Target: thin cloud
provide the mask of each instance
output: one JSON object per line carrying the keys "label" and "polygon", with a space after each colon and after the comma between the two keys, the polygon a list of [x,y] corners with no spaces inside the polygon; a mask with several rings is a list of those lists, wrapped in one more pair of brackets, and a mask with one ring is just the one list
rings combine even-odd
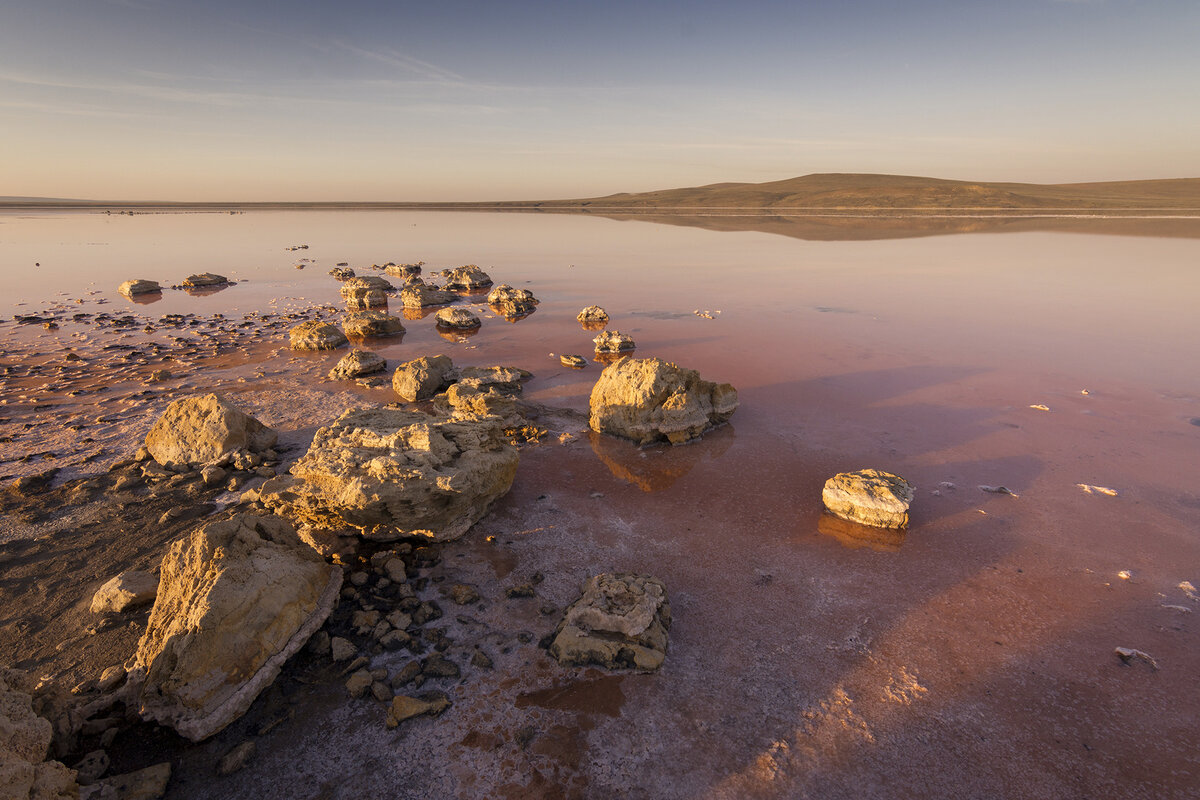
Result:
{"label": "thin cloud", "polygon": [[455,72],[391,49],[382,52],[365,49],[337,40],[334,45],[368,60],[395,66],[432,81],[460,85],[477,85]]}

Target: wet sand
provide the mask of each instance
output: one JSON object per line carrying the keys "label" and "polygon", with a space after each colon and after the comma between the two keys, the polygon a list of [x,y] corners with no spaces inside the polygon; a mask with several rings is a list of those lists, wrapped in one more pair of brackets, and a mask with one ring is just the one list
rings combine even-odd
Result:
{"label": "wet sand", "polygon": [[[170,757],[177,763],[170,796],[757,797],[1192,797],[1200,780],[1194,678],[1200,665],[1194,610],[1181,582],[1200,583],[1200,496],[1193,485],[1200,386],[1185,344],[1196,339],[1197,245],[1187,239],[1041,233],[977,234],[916,241],[815,243],[757,233],[689,230],[575,217],[313,213],[123,221],[124,229],[79,216],[1,239],[9,263],[60,235],[64,272],[98,229],[121,277],[181,278],[192,262],[248,280],[205,298],[172,291],[141,307],[119,299],[109,273],[93,297],[65,284],[65,308],[138,318],[122,329],[63,318],[55,331],[6,321],[2,471],[12,477],[66,465],[58,484],[127,456],[170,397],[217,387],[285,433],[285,460],[300,455],[317,421],[355,402],[390,402],[390,391],[322,381],[338,354],[296,356],[285,350],[286,325],[245,314],[328,315],[339,285],[324,272],[341,260],[368,275],[370,262],[427,260],[426,270],[477,262],[498,281],[529,288],[543,301],[531,317],[510,324],[484,310],[481,332],[463,343],[442,339],[430,318],[407,321],[403,340],[376,344],[390,363],[442,351],[464,364],[513,364],[535,372],[526,397],[583,412],[599,364],[578,372],[558,365],[557,353],[589,353],[590,337],[573,315],[595,301],[638,343],[637,356],[664,356],[738,387],[742,404],[729,425],[686,447],[644,449],[595,435],[524,449],[516,483],[491,514],[423,571],[431,597],[453,582],[477,585],[484,602],[464,609],[442,602],[462,680],[442,682],[455,704],[446,714],[386,730],[378,703],[350,700],[329,667],[299,657],[272,697],[214,740],[190,748],[142,726],[113,744],[114,772]],[[166,541],[233,496],[196,497],[195,510],[104,558],[104,525],[79,522],[106,513],[103,489],[91,505],[25,520],[10,502],[0,532],[6,597],[29,597],[37,559],[76,571],[42,589],[64,611],[61,623],[9,611],[0,625],[0,661],[61,670],[66,684],[136,641],[137,629],[100,633],[66,665],[53,639],[83,621],[91,593],[119,559],[151,562]],[[675,618],[666,664],[655,676],[559,668],[537,645],[588,576],[608,569],[652,572],[667,583]],[[919,487],[907,535],[881,537],[823,516],[819,488],[832,473],[870,465],[899,473]],[[215,760],[247,736],[259,747],[253,763],[232,777],[214,777]],[[171,382],[142,384],[167,354],[182,363]],[[18,278],[14,314],[46,312]],[[184,335],[157,321],[168,312],[202,316]],[[541,573],[536,598],[506,598],[504,589]],[[1160,669],[1117,659],[1117,645],[1152,653]],[[234,244],[205,253],[199,243],[232,223]],[[66,346],[78,349],[86,369],[57,374]],[[86,528],[88,545],[67,553],[55,544]],[[490,671],[465,663],[477,646],[496,662]],[[142,355],[121,363],[109,344],[135,344]],[[259,737],[254,731],[282,708],[289,719]],[[1078,483],[1116,488],[1117,497],[1084,493]],[[164,251],[194,253],[164,271]],[[977,487],[1003,484],[1019,496],[990,494]],[[406,657],[384,654],[377,663],[396,669]],[[302,255],[283,247],[312,240]]]}

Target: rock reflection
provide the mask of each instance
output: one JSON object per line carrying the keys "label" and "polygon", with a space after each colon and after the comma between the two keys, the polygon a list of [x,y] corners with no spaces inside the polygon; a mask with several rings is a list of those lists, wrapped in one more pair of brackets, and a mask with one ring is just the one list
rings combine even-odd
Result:
{"label": "rock reflection", "polygon": [[402,313],[404,318],[410,320],[420,320],[437,312],[441,306],[437,307],[428,306],[426,307],[415,307],[403,306]]}
{"label": "rock reflection", "polygon": [[[162,291],[148,292],[136,294],[125,298],[134,303],[140,305],[148,305],[160,301],[163,297]],[[188,294],[205,294],[213,292],[201,292],[197,290],[190,290]]]}
{"label": "rock reflection", "polygon": [[[183,291],[190,296],[199,297],[214,295],[227,289],[234,284],[228,282],[220,284],[200,286],[186,286],[182,287]],[[161,299],[161,292],[159,296]],[[134,302],[141,302],[136,300]]]}
{"label": "rock reflection", "polygon": [[846,547],[852,549],[868,548],[880,552],[897,552],[905,541],[906,529],[888,529],[866,526],[834,516],[823,512],[818,521],[818,531],[823,535],[830,536]]}
{"label": "rock reflection", "polygon": [[510,323],[515,323],[528,317],[535,313],[536,309],[531,309],[524,313],[516,314],[507,314],[501,309],[495,305],[489,305],[491,309],[496,316],[501,318]]}
{"label": "rock reflection", "polygon": [[597,363],[608,365],[628,356],[632,356],[635,351],[631,349],[619,352],[595,352],[592,359]]}
{"label": "rock reflection", "polygon": [[733,426],[727,424],[706,434],[702,439],[682,446],[665,445],[641,448],[621,438],[589,431],[588,435],[594,453],[613,475],[649,493],[668,489],[689,472],[701,461],[720,458],[734,442]]}
{"label": "rock reflection", "polygon": [[462,343],[466,342],[480,331],[480,327],[472,328],[457,328],[441,325],[435,325],[438,334],[444,339],[450,342],[457,343]]}

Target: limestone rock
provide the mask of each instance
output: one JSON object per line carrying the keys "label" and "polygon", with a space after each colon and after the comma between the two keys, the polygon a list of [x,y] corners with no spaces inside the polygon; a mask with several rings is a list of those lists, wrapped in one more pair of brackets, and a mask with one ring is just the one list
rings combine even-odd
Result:
{"label": "limestone rock", "polygon": [[370,309],[366,310],[348,312],[343,316],[342,323],[347,337],[359,338],[389,336],[404,333],[405,329],[400,318],[390,314],[384,311]]}
{"label": "limestone rock", "polygon": [[331,350],[348,344],[348,338],[335,325],[317,320],[310,320],[292,328],[289,333],[289,341],[291,349],[305,351]]}
{"label": "limestone rock", "polygon": [[591,305],[581,310],[577,316],[577,320],[585,325],[592,324],[606,324],[609,320],[609,316],[603,308],[595,305]]}
{"label": "limestone rock", "polygon": [[584,369],[587,365],[587,360],[582,356],[565,354],[560,356],[560,363],[565,366],[571,367],[577,369]]}
{"label": "limestone rock", "polygon": [[458,329],[473,329],[481,326],[481,321],[476,315],[464,308],[453,307],[439,310],[436,315],[436,321],[439,326]]}
{"label": "limestone rock", "polygon": [[29,798],[37,800],[78,797],[79,789],[75,779],[76,773],[57,761],[46,761],[53,734],[52,724],[33,712],[30,693],[25,692],[20,673],[0,668],[0,794],[3,798]]}
{"label": "limestone rock", "polygon": [[262,502],[283,514],[318,527],[341,528],[347,526],[358,528],[368,538],[387,540],[414,535],[440,540],[457,539],[485,514],[490,504],[508,491],[516,474],[518,451],[504,440],[501,423],[498,419],[465,420],[393,408],[370,408],[346,411],[336,422],[317,431],[309,451],[291,467],[291,474],[268,481],[259,492]]}
{"label": "limestone rock", "polygon": [[450,271],[445,286],[447,290],[464,291],[470,291],[483,288],[492,285],[493,281],[488,274],[481,270],[478,266],[472,264],[458,267]]}
{"label": "limestone rock", "polygon": [[143,571],[130,570],[122,573],[108,581],[97,590],[93,597],[90,608],[92,613],[118,613],[153,601],[157,595],[159,579],[156,575]]}
{"label": "limestone rock", "polygon": [[398,695],[394,697],[388,711],[386,723],[388,728],[396,728],[399,723],[411,718],[422,715],[438,715],[452,704],[444,693],[438,692],[429,692],[417,697]]}
{"label": "limestone rock", "polygon": [[193,288],[222,285],[230,282],[225,276],[212,273],[202,273],[188,276],[182,283],[182,287]]}
{"label": "limestone rock", "polygon": [[162,562],[160,588],[146,629],[139,642],[127,683],[143,718],[170,726],[194,742],[209,737],[242,715],[261,691],[272,683],[286,660],[301,648],[324,622],[337,600],[342,578],[341,568],[331,567],[298,538],[291,525],[279,517],[238,514],[229,519],[210,523],[173,544]]}
{"label": "limestone rock", "polygon": [[549,651],[561,664],[568,665],[599,664],[609,668],[630,667],[652,671],[662,665],[667,647],[667,635],[671,622],[671,613],[664,584],[655,577],[630,573],[605,573],[593,577],[586,583],[581,597],[569,606],[555,633]]}
{"label": "limestone rock", "polygon": [[329,372],[329,378],[334,380],[351,379],[384,371],[386,367],[386,360],[374,352],[355,348],[340,360]]}
{"label": "limestone rock", "polygon": [[383,306],[387,304],[386,292],[394,290],[394,286],[383,278],[376,276],[363,276],[349,279],[343,282],[340,288],[340,293],[349,308],[356,309],[365,309]]}
{"label": "limestone rock", "polygon": [[262,451],[271,448],[277,441],[277,433],[216,394],[179,399],[167,407],[146,436],[145,445],[150,455],[158,465],[181,464],[199,465],[213,462],[240,451]]}
{"label": "limestone rock", "polygon": [[591,393],[589,424],[593,430],[623,437],[642,445],[664,439],[674,444],[681,444],[700,436],[706,429],[727,422],[738,406],[736,390],[730,384],[717,384],[702,380],[697,372],[660,359],[637,359],[625,357],[605,368]]}
{"label": "limestone rock", "polygon": [[908,509],[914,497],[914,487],[897,475],[874,469],[864,469],[859,471],[837,474],[825,483],[822,494],[824,505],[832,514],[847,520],[874,527],[900,529],[908,526]]}
{"label": "limestone rock", "polygon": [[487,297],[487,303],[496,311],[506,318],[518,318],[532,314],[539,302],[530,291],[523,289],[518,289],[506,284],[501,284],[492,290]]}
{"label": "limestone rock", "polygon": [[400,264],[388,263],[383,268],[386,273],[406,280],[420,275],[422,270],[423,262],[418,263]]}
{"label": "limestone rock", "polygon": [[339,281],[345,281],[356,277],[356,272],[352,269],[339,267],[335,267],[327,273]]}
{"label": "limestone rock", "polygon": [[393,375],[393,388],[397,395],[409,402],[431,397],[439,392],[449,384],[453,376],[453,364],[451,358],[442,354],[431,357],[422,357],[399,365]]}
{"label": "limestone rock", "polygon": [[636,345],[633,339],[627,335],[616,331],[604,331],[593,339],[596,353],[618,353],[635,349]]}
{"label": "limestone rock", "polygon": [[429,306],[449,304],[458,297],[452,292],[446,291],[425,283],[421,278],[414,278],[405,284],[400,293],[401,303],[407,308],[421,308]]}
{"label": "limestone rock", "polygon": [[118,288],[119,293],[127,297],[131,298],[135,295],[162,291],[159,283],[155,281],[142,279],[134,279],[122,283]]}

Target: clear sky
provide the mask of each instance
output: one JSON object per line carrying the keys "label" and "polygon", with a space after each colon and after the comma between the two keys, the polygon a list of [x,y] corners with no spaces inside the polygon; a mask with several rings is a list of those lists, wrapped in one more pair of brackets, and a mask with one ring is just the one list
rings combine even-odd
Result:
{"label": "clear sky", "polygon": [[882,172],[980,180],[1051,182],[1200,176],[1200,0],[848,0],[825,2],[558,0],[523,2],[273,0],[0,0],[0,195],[173,200],[470,200],[578,197],[731,181],[767,181],[816,172]]}

